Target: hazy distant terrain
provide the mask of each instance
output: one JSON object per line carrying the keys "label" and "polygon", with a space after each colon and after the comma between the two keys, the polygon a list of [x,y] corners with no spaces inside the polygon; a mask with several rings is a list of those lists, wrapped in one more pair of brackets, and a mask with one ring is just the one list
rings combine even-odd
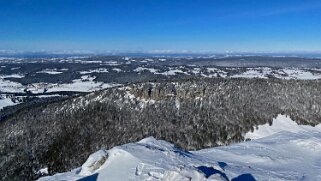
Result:
{"label": "hazy distant terrain", "polygon": [[223,77],[268,78],[291,79],[317,79],[321,78],[321,64],[319,59],[313,58],[285,57],[242,56],[226,57],[224,56],[210,57],[134,57],[108,56],[106,57],[82,57],[60,58],[1,58],[0,65],[0,92],[2,99],[0,99],[0,108],[30,101],[35,98],[54,97],[65,95],[77,95],[83,92],[90,92],[106,88],[138,82],[157,80],[175,79],[193,77],[210,77],[208,78]]}

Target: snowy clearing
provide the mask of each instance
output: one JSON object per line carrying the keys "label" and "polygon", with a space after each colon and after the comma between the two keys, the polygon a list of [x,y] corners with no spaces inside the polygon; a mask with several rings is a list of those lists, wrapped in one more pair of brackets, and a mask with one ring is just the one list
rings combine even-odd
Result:
{"label": "snowy clearing", "polygon": [[156,74],[159,70],[153,68],[149,68],[139,67],[133,70],[136,72],[142,72],[146,70],[152,73]]}
{"label": "snowy clearing", "polygon": [[114,68],[111,70],[118,72],[118,73],[123,71],[121,70],[123,69],[118,68]]}
{"label": "snowy clearing", "polygon": [[20,74],[11,74],[9,75],[0,75],[0,78],[21,78],[26,77],[24,75]]}
{"label": "snowy clearing", "polygon": [[99,69],[94,69],[86,71],[79,71],[80,74],[84,74],[99,73],[105,73],[109,72],[108,69],[104,68],[97,68]]}
{"label": "snowy clearing", "polygon": [[154,73],[157,74],[169,76],[173,76],[179,74],[183,74],[190,75],[188,73],[183,71],[179,69],[174,69],[170,68],[170,70],[160,73]]}
{"label": "snowy clearing", "polygon": [[56,74],[60,74],[64,72],[61,72],[67,69],[62,70],[52,69],[45,69],[43,70],[42,70],[38,72],[35,73],[43,73],[55,75]]}
{"label": "snowy clearing", "polygon": [[73,83],[69,84],[63,84],[51,85],[47,87],[48,91],[47,92],[66,91],[70,91],[89,92],[99,90],[112,87],[119,85],[120,84],[111,84],[113,83],[108,84],[101,82],[94,82],[95,76],[85,75],[80,78],[82,79],[77,79],[73,80]]}
{"label": "snowy clearing", "polygon": [[17,92],[19,93],[24,92],[25,87],[21,84],[16,82],[13,82],[8,80],[4,80],[4,79],[0,77],[0,91],[3,92],[17,93]]}

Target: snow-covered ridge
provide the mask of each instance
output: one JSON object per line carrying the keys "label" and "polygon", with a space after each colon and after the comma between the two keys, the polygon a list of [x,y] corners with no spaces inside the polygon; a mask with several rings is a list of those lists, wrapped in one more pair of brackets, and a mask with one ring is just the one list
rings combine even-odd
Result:
{"label": "snow-covered ridge", "polygon": [[[321,131],[319,127],[308,127],[310,128],[293,131],[283,131],[264,138],[232,145],[200,150],[193,152],[184,151],[165,141],[155,139],[151,137],[147,138],[135,143],[131,143],[116,147],[109,150],[101,150],[89,156],[88,160],[80,167],[69,172],[56,174],[57,175],[40,178],[41,181],[62,180],[77,180],[83,178],[95,180],[202,180],[321,180]],[[277,119],[285,118],[280,115]]]}

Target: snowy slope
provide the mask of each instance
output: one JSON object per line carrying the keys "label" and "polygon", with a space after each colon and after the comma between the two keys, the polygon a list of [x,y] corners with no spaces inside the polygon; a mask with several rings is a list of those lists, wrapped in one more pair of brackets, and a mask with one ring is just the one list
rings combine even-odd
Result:
{"label": "snowy slope", "polygon": [[287,131],[278,132],[270,136],[264,138],[227,146],[213,148],[192,152],[186,152],[176,148],[170,143],[150,137],[142,140],[136,143],[131,143],[108,150],[101,150],[91,155],[82,167],[76,169],[70,172],[62,173],[49,177],[44,177],[38,180],[44,181],[59,180],[75,180],[83,178],[91,180],[194,180],[289,180],[321,180],[321,133],[319,128],[308,127],[310,128],[291,132]]}
{"label": "snowy slope", "polygon": [[276,118],[274,118],[271,126],[268,124],[258,126],[258,129],[254,130],[253,132],[249,132],[244,135],[245,139],[257,139],[266,137],[282,131],[286,131],[296,133],[304,131],[317,131],[321,132],[321,124],[318,125],[314,127],[307,125],[299,125],[288,116],[279,114]]}

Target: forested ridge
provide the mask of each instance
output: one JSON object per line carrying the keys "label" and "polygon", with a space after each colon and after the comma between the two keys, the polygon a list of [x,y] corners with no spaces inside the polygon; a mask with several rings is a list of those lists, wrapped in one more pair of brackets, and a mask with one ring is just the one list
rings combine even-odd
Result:
{"label": "forested ridge", "polygon": [[192,78],[177,80],[168,80],[138,83],[120,87],[112,88],[71,99],[24,109],[0,123],[0,179],[5,180],[25,180],[36,179],[39,175],[35,174],[40,168],[48,167],[50,174],[66,171],[79,166],[85,161],[89,154],[101,148],[109,148],[118,145],[139,140],[148,136],[153,136],[158,139],[164,139],[184,149],[193,150],[244,141],[243,135],[261,124],[272,123],[272,119],[278,114],[286,114],[301,124],[315,125],[321,122],[321,85],[319,80],[282,80],[278,79],[206,78]]}

